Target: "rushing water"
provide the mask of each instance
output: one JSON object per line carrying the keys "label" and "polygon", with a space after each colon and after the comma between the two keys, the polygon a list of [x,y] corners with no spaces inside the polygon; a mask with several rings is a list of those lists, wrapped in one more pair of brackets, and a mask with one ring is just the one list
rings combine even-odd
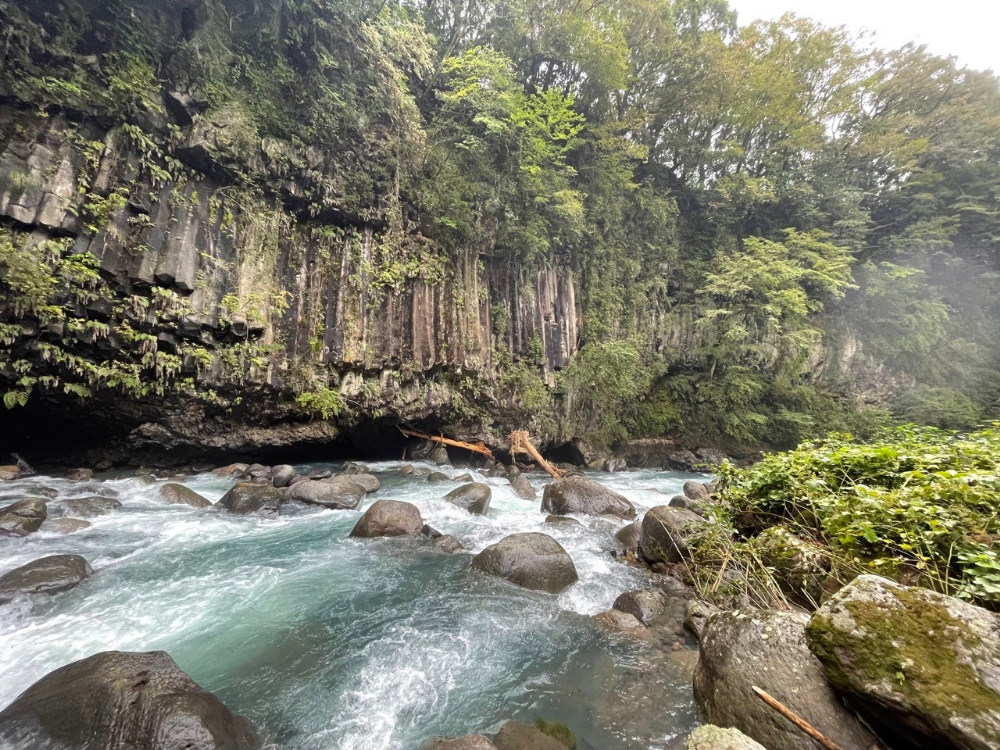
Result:
{"label": "rushing water", "polygon": [[[653,649],[612,639],[593,628],[588,616],[609,608],[618,593],[649,584],[645,572],[613,560],[613,533],[621,524],[580,516],[583,526],[545,523],[538,502],[519,499],[503,479],[474,478],[492,485],[493,499],[488,517],[473,516],[442,499],[453,486],[394,474],[399,462],[369,463],[383,487],[353,512],[304,507],[277,519],[230,516],[217,510],[164,504],[155,485],[136,478],[106,480],[99,487],[115,490],[124,507],[91,520],[93,527],[67,536],[41,531],[22,539],[0,539],[0,573],[48,554],[83,554],[96,574],[70,593],[18,600],[0,610],[0,708],[55,667],[103,650],[166,650],[189,675],[257,725],[270,747],[303,750],[414,750],[430,736],[495,730],[505,718],[533,721],[536,715],[568,723],[583,750],[676,748],[695,722],[688,676],[682,667],[652,656]],[[469,556],[434,553],[424,539],[351,540],[347,535],[367,505],[381,497],[417,504],[425,521],[475,552],[513,532],[542,531],[556,538],[573,557],[581,580],[559,596],[529,591],[468,571]],[[665,502],[691,475],[660,472],[628,472],[594,477],[629,498],[640,511]],[[59,498],[49,501],[50,516],[58,513],[62,498],[94,493],[94,484],[38,477],[0,485],[0,505],[42,486],[59,490]],[[179,480],[215,502],[234,483],[208,473]],[[542,477],[530,477],[541,495]],[[446,467],[451,477],[466,472]]]}

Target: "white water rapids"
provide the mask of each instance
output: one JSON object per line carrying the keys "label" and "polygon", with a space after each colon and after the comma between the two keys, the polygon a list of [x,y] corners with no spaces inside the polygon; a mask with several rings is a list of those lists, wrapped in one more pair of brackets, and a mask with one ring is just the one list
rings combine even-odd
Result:
{"label": "white water rapids", "polygon": [[[94,568],[94,576],[67,593],[19,599],[0,609],[0,708],[50,670],[97,652],[165,650],[192,677],[257,726],[269,747],[293,750],[414,750],[430,736],[494,731],[505,718],[533,722],[537,716],[569,724],[581,750],[652,750],[677,747],[695,722],[689,679],[682,668],[650,668],[649,650],[613,639],[594,629],[588,616],[609,608],[619,593],[650,585],[647,573],[613,560],[613,533],[621,526],[602,518],[578,517],[583,525],[546,524],[539,508],[543,477],[531,475],[540,500],[526,501],[516,496],[505,479],[474,478],[491,486],[493,497],[488,517],[473,516],[441,498],[457,485],[395,475],[399,462],[369,463],[383,487],[353,512],[304,507],[273,520],[163,503],[158,487],[137,477],[85,483],[39,477],[0,484],[0,506],[29,495],[40,486],[58,490],[59,498],[49,501],[50,516],[58,514],[61,499],[113,489],[124,507],[91,520],[93,527],[65,536],[41,530],[22,539],[0,539],[0,574],[47,554],[82,554]],[[572,555],[580,581],[559,596],[529,591],[468,570],[469,556],[434,553],[425,539],[350,540],[348,534],[365,507],[383,497],[417,504],[426,523],[457,538],[473,553],[513,532],[540,531],[555,537]],[[666,502],[692,474],[644,471],[594,475],[598,481],[628,497],[640,511]],[[178,480],[215,502],[234,483],[207,473]],[[455,477],[467,470],[445,467]]]}

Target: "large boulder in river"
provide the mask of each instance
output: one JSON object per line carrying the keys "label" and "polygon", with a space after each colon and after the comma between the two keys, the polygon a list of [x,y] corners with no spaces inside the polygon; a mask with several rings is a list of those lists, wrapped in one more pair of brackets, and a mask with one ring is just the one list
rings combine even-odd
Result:
{"label": "large boulder in river", "polygon": [[814,612],[807,627],[808,644],[822,664],[828,679],[880,734],[906,747],[981,750],[1000,747],[1000,615],[951,597],[922,588],[907,587],[877,576],[861,575]]}
{"label": "large boulder in river", "polygon": [[26,498],[0,509],[0,536],[25,536],[38,530],[47,517],[47,504],[42,498]]}
{"label": "large boulder in river", "polygon": [[491,499],[491,489],[487,484],[473,482],[460,487],[448,493],[444,498],[448,501],[463,508],[472,514],[485,515],[488,511]]}
{"label": "large boulder in river", "polygon": [[63,507],[65,511],[73,515],[88,517],[103,515],[122,507],[122,503],[118,500],[113,498],[98,496],[90,496],[88,497],[73,498],[63,501]]}
{"label": "large boulder in river", "polygon": [[176,483],[167,483],[162,486],[159,491],[162,498],[169,504],[181,504],[188,505],[195,508],[203,508],[211,506],[211,502],[200,494],[183,485]]}
{"label": "large boulder in river", "polygon": [[754,539],[754,545],[763,564],[774,571],[775,578],[782,590],[799,604],[810,609],[818,608],[823,592],[823,584],[828,578],[832,567],[830,559],[820,546],[802,540],[784,527],[776,526],[765,530]]}
{"label": "large boulder in river", "polygon": [[702,721],[724,727],[735,727],[770,750],[815,750],[815,742],[753,694],[752,687],[757,685],[839,744],[845,750],[867,750],[874,739],[844,706],[827,681],[820,663],[808,650],[804,629],[809,616],[800,613],[734,610],[711,616],[701,634],[700,654],[693,680],[694,694]]}
{"label": "large boulder in river", "polygon": [[686,750],[768,750],[735,728],[722,728],[709,724],[697,728],[688,738],[685,745]]}
{"label": "large boulder in river", "polygon": [[671,506],[656,506],[648,511],[643,518],[639,542],[639,549],[643,558],[651,563],[662,562],[672,563],[681,561],[689,555],[688,542],[706,521],[690,510]]}
{"label": "large boulder in river", "polygon": [[488,739],[482,735],[477,734],[454,738],[435,737],[420,746],[419,750],[496,750],[496,746]]}
{"label": "large boulder in river", "polygon": [[419,509],[411,503],[387,499],[383,499],[375,502],[369,507],[350,533],[350,537],[359,537],[366,538],[403,536],[420,534],[423,528],[423,522]]}
{"label": "large boulder in river", "polygon": [[77,555],[52,555],[31,562],[12,570],[0,577],[0,604],[8,602],[19,594],[54,594],[71,589],[91,575],[93,571],[85,559]]}
{"label": "large boulder in river", "polygon": [[524,474],[518,474],[508,478],[512,489],[520,498],[527,500],[533,500],[537,498],[537,493],[530,481]]}
{"label": "large boulder in river", "polygon": [[255,750],[262,745],[254,727],[245,718],[232,714],[215,695],[203,689],[181,670],[166,652],[134,653],[112,651],[99,653],[55,670],[38,680],[0,713],[0,739],[17,747],[61,747],[91,750]]}
{"label": "large boulder in river", "polygon": [[472,565],[473,569],[503,578],[522,587],[556,593],[563,591],[579,579],[571,557],[557,541],[546,534],[531,532],[513,534],[490,546],[474,557]]}
{"label": "large boulder in river", "polygon": [[342,476],[349,476],[351,482],[359,485],[364,489],[366,493],[372,493],[379,490],[381,486],[380,482],[372,473],[354,472],[356,473],[341,475]]}
{"label": "large boulder in river", "polygon": [[230,489],[217,503],[218,507],[234,515],[249,515],[254,514],[269,517],[273,517],[279,515],[280,507],[287,501],[284,492],[269,485],[259,484],[252,482],[240,482]]}
{"label": "large boulder in river", "polygon": [[288,489],[288,498],[333,509],[352,509],[356,508],[365,494],[365,488],[356,482],[354,476],[339,475],[326,479],[305,481],[296,483]]}
{"label": "large boulder in river", "polygon": [[635,508],[629,500],[598,483],[585,477],[572,476],[551,482],[544,487],[541,511],[548,513],[562,515],[575,513],[593,515],[610,515],[625,519],[633,519],[636,514]]}

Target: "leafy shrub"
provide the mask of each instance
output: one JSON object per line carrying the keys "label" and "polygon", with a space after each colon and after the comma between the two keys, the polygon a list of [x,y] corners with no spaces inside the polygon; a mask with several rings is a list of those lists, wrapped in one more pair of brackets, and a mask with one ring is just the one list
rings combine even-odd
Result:
{"label": "leafy shrub", "polygon": [[944,387],[918,386],[900,395],[893,404],[895,415],[902,421],[933,426],[944,429],[960,429],[972,427],[982,418],[982,408],[967,396],[952,389]]}
{"label": "leafy shrub", "polygon": [[719,495],[734,517],[738,531],[748,534],[781,521],[802,536],[824,542],[846,565],[923,585],[1000,610],[1000,557],[997,544],[1000,539],[1000,423],[965,436],[932,428],[902,427],[883,432],[869,444],[860,444],[848,435],[835,435],[785,453],[770,454],[753,467],[740,470],[727,465],[722,472]]}

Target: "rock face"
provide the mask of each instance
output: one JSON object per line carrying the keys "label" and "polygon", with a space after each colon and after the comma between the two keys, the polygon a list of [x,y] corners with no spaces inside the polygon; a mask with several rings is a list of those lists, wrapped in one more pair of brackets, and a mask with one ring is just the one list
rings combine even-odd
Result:
{"label": "rock face", "polygon": [[462,486],[448,493],[445,497],[448,501],[463,508],[469,512],[478,515],[485,515],[489,508],[492,493],[488,485],[480,483],[471,483]]}
{"label": "rock face", "polygon": [[269,485],[256,484],[251,482],[242,482],[237,484],[226,493],[219,501],[217,506],[233,515],[246,515],[255,514],[267,517],[273,517],[278,515],[280,507],[287,501],[283,492]]}
{"label": "rock face", "polygon": [[121,502],[116,499],[98,496],[93,496],[89,497],[67,499],[63,504],[66,511],[74,515],[87,517],[103,515],[122,507]]}
{"label": "rock face", "polygon": [[819,605],[823,592],[823,584],[828,577],[831,569],[830,560],[817,545],[811,545],[799,538],[783,527],[778,526],[767,529],[756,537],[755,544],[762,562],[769,568],[774,570],[776,580],[784,592],[792,597],[798,603],[810,609],[815,609]]}
{"label": "rock face", "polygon": [[0,579],[0,603],[6,603],[19,594],[53,594],[68,590],[76,586],[91,575],[93,571],[85,559],[77,555],[53,555],[36,560],[6,573]]}
{"label": "rock face", "polygon": [[516,494],[521,498],[527,500],[533,500],[537,498],[537,493],[527,477],[521,473],[509,479],[511,487]]}
{"label": "rock face", "polygon": [[829,680],[882,735],[908,747],[983,750],[1000,747],[1000,616],[973,605],[926,589],[904,586],[876,576],[862,575],[839,592],[814,613],[806,629],[809,646],[821,662]]}
{"label": "rock face", "polygon": [[498,750],[567,750],[567,746],[533,726],[510,721],[502,726],[494,738],[493,743]]}
{"label": "rock face", "polygon": [[341,475],[325,479],[297,482],[288,489],[287,498],[334,509],[352,509],[356,508],[365,494],[365,488],[355,481],[356,476],[348,476]]}
{"label": "rock face", "polygon": [[874,739],[843,705],[828,683],[819,662],[810,652],[806,644],[804,629],[808,616],[796,613],[734,610],[711,616],[702,631],[700,654],[693,681],[695,698],[703,721],[725,727],[735,727],[770,750],[816,750],[814,741],[753,695],[752,686],[759,686],[847,750],[866,750]]}
{"label": "rock face", "polygon": [[48,742],[56,746],[96,750],[256,750],[261,744],[254,727],[244,718],[233,714],[211,693],[202,688],[183,672],[165,652],[136,653],[102,652],[57,669],[37,681],[0,713],[0,740],[22,743],[22,748]]}
{"label": "rock face", "polygon": [[496,746],[488,739],[482,735],[475,734],[456,738],[433,738],[420,746],[419,750],[496,750]]}
{"label": "rock face", "polygon": [[0,509],[0,536],[25,536],[38,530],[47,517],[47,503],[41,498],[26,498]]}
{"label": "rock face", "polygon": [[423,522],[418,508],[412,504],[395,500],[383,499],[375,502],[368,509],[350,533],[351,537],[371,538],[378,537],[390,537],[421,534]]}
{"label": "rock face", "polygon": [[184,504],[196,508],[203,508],[211,506],[211,502],[198,493],[183,485],[174,483],[167,483],[160,488],[160,495],[167,503],[174,504]]}
{"label": "rock face", "polygon": [[636,514],[634,506],[627,499],[592,480],[579,476],[556,480],[546,485],[543,492],[542,507],[543,512],[561,515],[575,513],[593,515],[611,515],[625,519],[633,519]]}
{"label": "rock face", "polygon": [[473,559],[472,568],[482,572],[501,577],[515,584],[526,588],[554,593],[560,593],[578,580],[578,575],[572,560],[564,548],[553,538],[544,534],[532,532],[513,534],[486,548]]}
{"label": "rock face", "polygon": [[639,542],[639,549],[644,559],[651,563],[660,562],[678,562],[687,557],[689,553],[687,542],[706,521],[690,510],[669,506],[658,506],[649,510],[643,518]]}
{"label": "rock face", "polygon": [[688,738],[686,744],[686,750],[768,750],[735,728],[722,728],[712,725],[703,725],[695,730]]}

